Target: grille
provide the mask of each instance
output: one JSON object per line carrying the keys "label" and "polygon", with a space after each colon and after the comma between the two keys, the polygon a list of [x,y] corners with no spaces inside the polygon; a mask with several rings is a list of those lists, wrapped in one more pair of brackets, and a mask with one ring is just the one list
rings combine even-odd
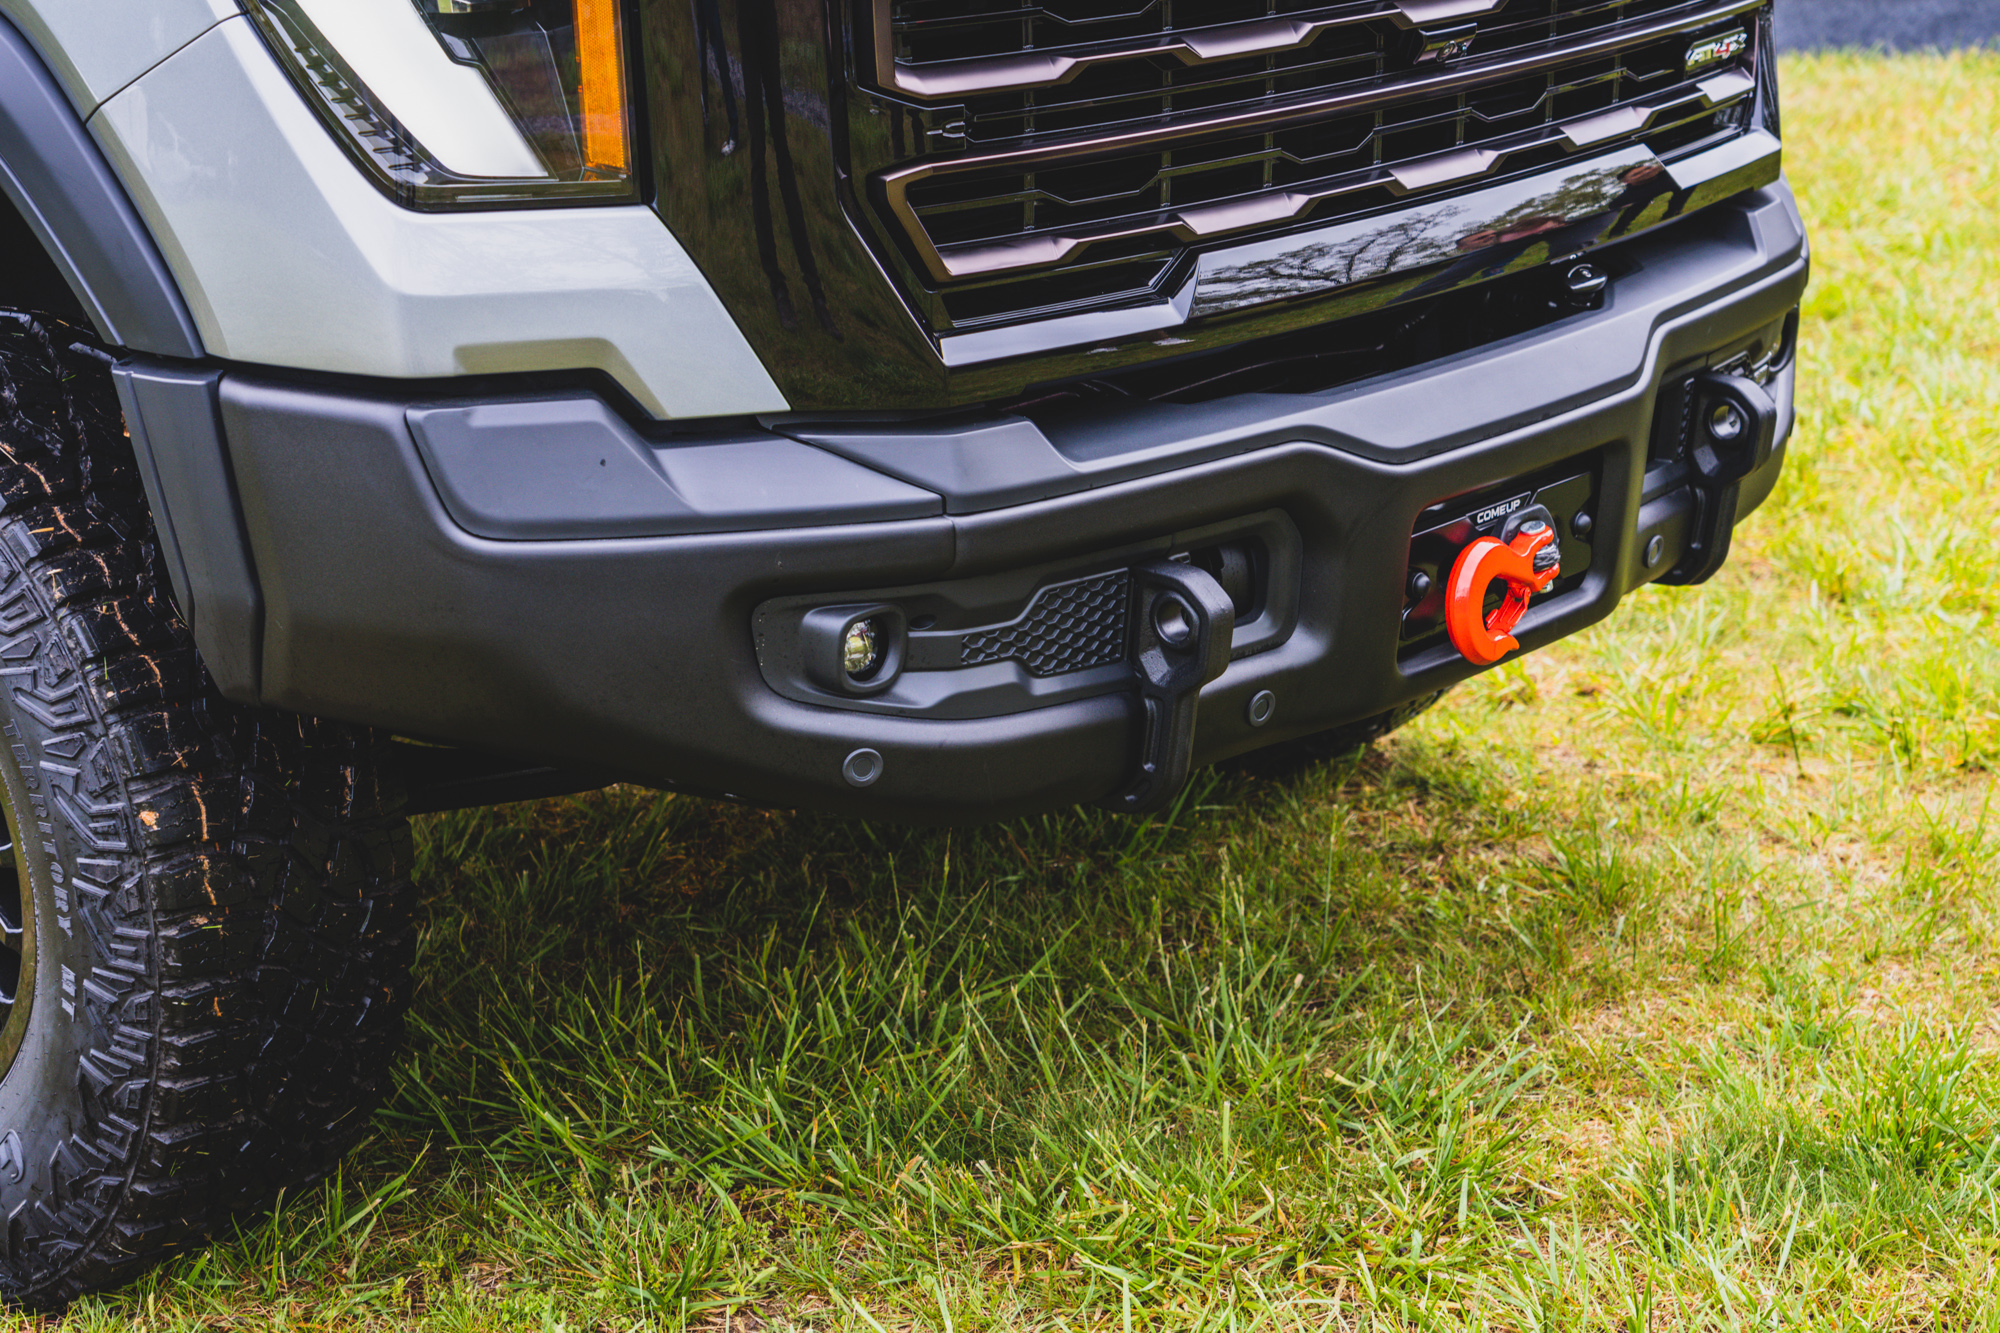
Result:
{"label": "grille", "polygon": [[[965,4],[960,0],[902,0],[892,5],[888,22],[895,41],[895,78],[922,86],[963,89],[967,146],[983,147],[1056,131],[1112,132],[1168,113],[1227,112],[1275,98],[1352,87],[1416,68],[1421,28],[1403,27],[1379,5],[1333,6],[1281,2],[1246,22],[1243,14],[1266,6],[1241,0],[1157,0],[1139,5],[1093,0],[992,7]],[[1474,48],[1479,57],[1590,35],[1690,7],[1686,0],[1517,0],[1478,22]],[[1021,76],[1058,71],[1061,82],[1020,87]],[[1264,33],[1266,50],[1230,59],[1230,49],[1255,42]],[[982,92],[978,85],[1004,79],[1012,86]]]}
{"label": "grille", "polygon": [[1020,619],[998,628],[967,634],[962,642],[961,662],[968,666],[1011,660],[1020,661],[1033,676],[1049,677],[1119,662],[1125,656],[1128,574],[1119,572],[1040,589]]}
{"label": "grille", "polygon": [[[940,325],[969,327],[1155,290],[1185,250],[1212,239],[1366,213],[1411,192],[1468,184],[1466,177],[1429,168],[1435,160],[1477,156],[1480,177],[1528,169],[1640,139],[1662,158],[1747,125],[1754,52],[1690,70],[1690,50],[1707,38],[1755,32],[1758,0],[1419,0],[1314,5],[1283,0],[872,0],[877,83],[900,97],[937,104],[912,113],[914,160],[876,173],[877,201],[939,299],[933,313]],[[1455,61],[1442,53],[1460,38],[1472,43]]]}

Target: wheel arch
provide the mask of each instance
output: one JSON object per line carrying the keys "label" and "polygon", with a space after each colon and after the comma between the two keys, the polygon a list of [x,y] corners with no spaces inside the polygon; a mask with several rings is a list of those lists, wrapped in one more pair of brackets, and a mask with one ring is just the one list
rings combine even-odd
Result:
{"label": "wheel arch", "polygon": [[[0,259],[26,261],[0,263],[0,302],[51,308],[67,293],[71,306],[50,313],[81,315],[107,344],[167,357],[197,359],[204,349],[191,313],[151,235],[85,125],[38,52],[16,26],[0,16],[0,198],[14,217],[0,217]],[[61,279],[61,288],[49,281],[51,273]]]}

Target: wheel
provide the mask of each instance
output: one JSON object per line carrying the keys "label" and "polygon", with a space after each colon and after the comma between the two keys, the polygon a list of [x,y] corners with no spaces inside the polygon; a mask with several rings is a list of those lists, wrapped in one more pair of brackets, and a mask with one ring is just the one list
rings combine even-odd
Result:
{"label": "wheel", "polygon": [[1280,775],[1352,753],[1369,745],[1396,730],[1426,711],[1443,697],[1444,691],[1438,691],[1360,721],[1280,742],[1246,754],[1234,762],[1244,770],[1266,776]]}
{"label": "wheel", "polygon": [[149,515],[106,369],[73,329],[0,314],[0,732],[0,793],[8,844],[0,860],[0,1295],[45,1310],[128,1280],[289,1186],[324,1174],[362,1130],[381,1092],[402,1021],[413,940],[409,834],[386,760],[387,739],[360,728],[237,707],[216,694],[163,590]]}

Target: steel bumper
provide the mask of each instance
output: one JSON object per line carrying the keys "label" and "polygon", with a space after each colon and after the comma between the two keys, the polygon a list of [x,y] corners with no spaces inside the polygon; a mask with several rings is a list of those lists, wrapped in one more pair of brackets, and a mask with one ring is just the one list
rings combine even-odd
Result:
{"label": "steel bumper", "polygon": [[[1638,240],[1605,307],[1475,352],[1319,395],[1247,395],[1191,406],[1155,405],[1050,431],[1003,419],[948,427],[770,419],[715,436],[643,436],[597,401],[570,393],[466,398],[300,382],[244,370],[129,363],[119,377],[181,602],[212,672],[231,697],[644,783],[873,816],[964,822],[1103,798],[1127,783],[1137,747],[1135,692],[1112,670],[1079,688],[1015,674],[1013,689],[841,700],[789,682],[770,608],[866,602],[998,603],[1058,578],[1137,565],[1254,518],[1289,530],[1289,610],[1201,692],[1191,757],[1199,764],[1373,714],[1475,674],[1454,654],[1404,649],[1413,530],[1438,502],[1582,460],[1595,478],[1593,559],[1582,581],[1532,605],[1517,635],[1529,651],[1606,617],[1628,591],[1675,568],[1688,517],[1647,485],[1660,386],[1714,361],[1796,308],[1807,277],[1805,233],[1782,183]],[[1772,461],[1742,482],[1740,514],[1769,494],[1790,428],[1793,372],[1787,365],[1769,385],[1782,417]],[[870,781],[857,786],[849,759],[864,748],[880,756]]]}

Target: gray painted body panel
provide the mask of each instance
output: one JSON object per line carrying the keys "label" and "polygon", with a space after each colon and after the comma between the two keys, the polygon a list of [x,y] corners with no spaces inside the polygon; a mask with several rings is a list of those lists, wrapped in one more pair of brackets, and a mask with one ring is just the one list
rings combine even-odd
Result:
{"label": "gray painted body panel", "polygon": [[40,53],[80,115],[88,116],[101,102],[215,24],[240,12],[232,0],[0,0],[0,14],[24,32]]}
{"label": "gray painted body panel", "polygon": [[655,417],[702,417],[784,411],[783,397],[694,264],[653,212],[642,206],[427,213],[404,210],[375,190],[332,140],[248,24],[240,18],[221,23],[110,99],[89,124],[167,257],[210,354],[241,362],[385,378],[418,378],[571,369],[601,369]]}

